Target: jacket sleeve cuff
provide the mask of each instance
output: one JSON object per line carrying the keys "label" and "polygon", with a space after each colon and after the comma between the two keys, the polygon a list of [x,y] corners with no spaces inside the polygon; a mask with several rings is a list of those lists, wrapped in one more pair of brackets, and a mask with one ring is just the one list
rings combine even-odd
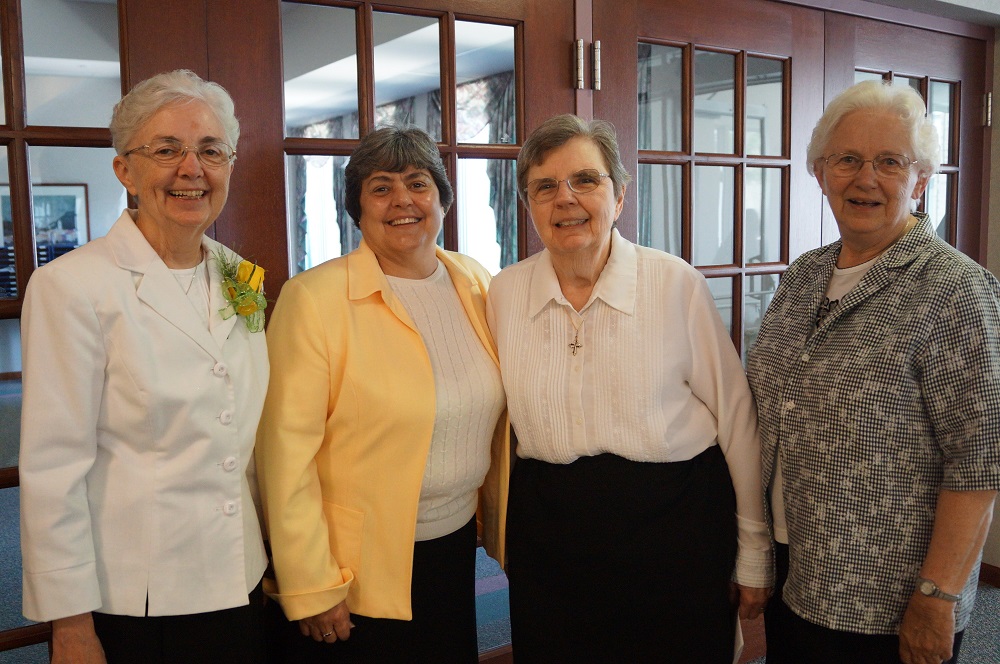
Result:
{"label": "jacket sleeve cuff", "polygon": [[286,617],[290,621],[303,619],[323,613],[344,601],[347,597],[348,591],[354,579],[354,575],[350,570],[342,568],[343,583],[323,590],[298,593],[278,593],[276,585],[272,579],[265,579],[264,589],[268,595],[280,603]]}
{"label": "jacket sleeve cuff", "polygon": [[26,618],[39,623],[89,612],[101,608],[102,602],[95,562],[89,562],[71,568],[43,573],[31,573],[23,570],[23,613]]}

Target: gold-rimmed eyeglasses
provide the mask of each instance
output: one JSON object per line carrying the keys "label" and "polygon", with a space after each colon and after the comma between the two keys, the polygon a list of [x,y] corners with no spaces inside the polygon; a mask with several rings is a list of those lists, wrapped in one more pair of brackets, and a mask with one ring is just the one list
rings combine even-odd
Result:
{"label": "gold-rimmed eyeglasses", "polygon": [[857,174],[862,168],[865,163],[871,162],[876,173],[883,176],[891,177],[907,172],[912,164],[918,162],[904,155],[888,153],[878,155],[871,159],[864,159],[854,153],[835,153],[821,159],[835,176],[851,176]]}
{"label": "gold-rimmed eyeglasses", "polygon": [[236,159],[236,151],[227,144],[220,142],[207,143],[197,146],[186,146],[175,140],[163,139],[131,149],[123,153],[123,158],[140,151],[146,156],[158,163],[165,166],[174,166],[182,162],[188,152],[193,152],[205,167],[214,168],[221,167]]}
{"label": "gold-rimmed eyeglasses", "polygon": [[571,191],[579,194],[588,193],[598,188],[604,178],[610,177],[610,174],[587,169],[580,171],[563,180],[558,180],[551,178],[543,178],[530,181],[525,189],[528,196],[537,203],[547,202],[555,198],[560,183],[565,182]]}

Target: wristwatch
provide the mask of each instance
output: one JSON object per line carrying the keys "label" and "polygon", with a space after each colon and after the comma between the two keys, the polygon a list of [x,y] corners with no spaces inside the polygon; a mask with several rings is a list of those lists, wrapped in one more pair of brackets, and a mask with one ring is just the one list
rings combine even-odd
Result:
{"label": "wristwatch", "polygon": [[934,581],[919,576],[916,581],[918,591],[925,596],[932,597],[952,602],[957,602],[961,600],[961,595],[956,595],[947,593],[941,590]]}

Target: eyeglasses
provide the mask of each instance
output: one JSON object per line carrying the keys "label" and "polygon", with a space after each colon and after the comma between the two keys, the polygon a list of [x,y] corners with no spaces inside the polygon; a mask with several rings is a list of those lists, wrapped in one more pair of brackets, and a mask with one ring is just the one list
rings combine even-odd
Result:
{"label": "eyeglasses", "polygon": [[177,140],[163,139],[128,150],[122,156],[126,157],[141,150],[145,156],[164,166],[174,166],[180,164],[189,152],[194,152],[199,160],[205,167],[214,168],[221,167],[235,160],[237,152],[227,144],[220,142],[207,143],[199,146],[184,146]]}
{"label": "eyeglasses", "polygon": [[594,170],[582,170],[563,180],[548,178],[537,179],[529,182],[525,190],[529,197],[537,203],[547,202],[555,198],[560,183],[566,182],[570,190],[579,194],[591,192],[598,188],[603,178],[611,177],[606,173],[600,173]]}
{"label": "eyeglasses", "polygon": [[907,172],[911,164],[918,162],[900,154],[882,154],[870,159],[863,159],[858,155],[850,153],[836,153],[821,158],[834,175],[843,176],[851,176],[857,174],[866,162],[871,162],[876,173],[885,176],[895,176]]}

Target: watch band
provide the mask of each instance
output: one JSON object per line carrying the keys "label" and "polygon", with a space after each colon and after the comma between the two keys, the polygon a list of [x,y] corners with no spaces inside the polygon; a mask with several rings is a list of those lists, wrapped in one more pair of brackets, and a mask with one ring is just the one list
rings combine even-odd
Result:
{"label": "watch band", "polygon": [[940,599],[951,602],[957,602],[961,600],[961,595],[956,595],[947,593],[941,590],[935,582],[929,579],[921,577],[917,577],[916,581],[917,589],[923,595]]}

